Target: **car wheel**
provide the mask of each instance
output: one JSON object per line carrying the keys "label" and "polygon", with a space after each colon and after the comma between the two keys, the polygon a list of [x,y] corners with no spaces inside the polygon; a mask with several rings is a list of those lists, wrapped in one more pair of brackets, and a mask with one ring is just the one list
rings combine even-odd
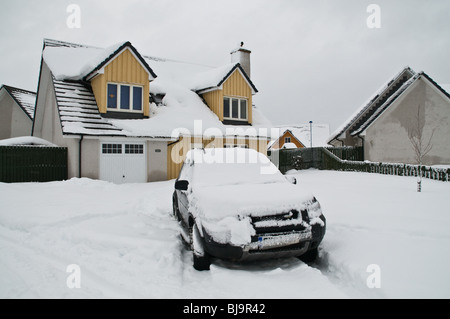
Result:
{"label": "car wheel", "polygon": [[300,256],[298,258],[305,263],[310,263],[314,262],[317,258],[318,254],[318,249],[317,247],[315,248],[307,251],[307,252]]}
{"label": "car wheel", "polygon": [[202,240],[196,225],[193,225],[193,227],[190,227],[191,239],[191,245],[193,253],[193,268],[199,271],[203,271],[210,270],[210,258],[207,253],[204,249]]}
{"label": "car wheel", "polygon": [[180,221],[178,207],[177,208],[176,198],[177,197],[173,196],[173,216],[177,219],[175,220]]}

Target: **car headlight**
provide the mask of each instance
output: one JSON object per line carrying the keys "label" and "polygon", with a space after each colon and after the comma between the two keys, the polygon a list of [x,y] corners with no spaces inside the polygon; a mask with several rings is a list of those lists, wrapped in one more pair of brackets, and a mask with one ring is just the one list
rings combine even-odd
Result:
{"label": "car headlight", "polygon": [[217,221],[210,221],[212,220],[201,222],[205,233],[207,233],[208,237],[205,234],[205,239],[210,242],[213,242],[221,244],[229,244],[235,246],[243,246],[249,244],[251,241],[251,237],[255,235],[255,231],[251,223],[251,219],[248,217],[231,217],[227,217],[221,220]]}

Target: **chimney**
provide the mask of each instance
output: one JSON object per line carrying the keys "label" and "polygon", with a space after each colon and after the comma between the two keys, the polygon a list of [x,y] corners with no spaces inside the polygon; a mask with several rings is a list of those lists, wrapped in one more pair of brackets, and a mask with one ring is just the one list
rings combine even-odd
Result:
{"label": "chimney", "polygon": [[232,51],[231,52],[231,63],[235,63],[239,62],[241,66],[244,70],[249,78],[251,77],[250,57],[251,51],[247,49],[244,48],[244,42],[241,42],[239,47]]}

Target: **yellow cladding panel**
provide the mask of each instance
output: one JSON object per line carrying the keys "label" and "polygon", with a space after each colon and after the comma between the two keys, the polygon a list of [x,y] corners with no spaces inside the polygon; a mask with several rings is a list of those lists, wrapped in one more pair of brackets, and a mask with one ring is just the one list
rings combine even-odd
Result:
{"label": "yellow cladding panel", "polygon": [[214,113],[218,116],[220,121],[224,121],[223,114],[223,96],[247,98],[248,102],[248,115],[249,123],[252,124],[252,90],[251,88],[240,72],[236,69],[233,73],[223,84],[223,88],[221,91],[220,89],[213,91],[205,93],[202,95],[207,104]]}
{"label": "yellow cladding panel", "polygon": [[287,137],[291,139],[291,143],[294,143],[297,147],[298,148],[304,148],[305,146],[294,136],[288,131],[287,130],[279,140],[279,148],[281,148],[284,146],[285,142],[285,138],[287,138]]}
{"label": "yellow cladding panel", "polygon": [[100,113],[106,113],[107,109],[107,103],[106,90],[108,82],[121,83],[139,85],[143,87],[143,92],[144,96],[143,101],[144,116],[149,116],[149,74],[134,56],[130,50],[126,49],[105,67],[104,68],[104,73],[98,75],[93,79],[91,80],[91,84],[99,109]]}
{"label": "yellow cladding panel", "polygon": [[224,96],[232,96],[245,97],[249,99],[251,99],[252,95],[252,91],[250,86],[249,86],[244,78],[237,68],[230,77],[224,82],[223,87]]}
{"label": "yellow cladding panel", "polygon": [[223,91],[221,90],[216,90],[214,91],[208,92],[204,94],[203,95],[203,99],[204,98],[207,104],[214,113],[218,116],[220,121],[223,121]]}
{"label": "yellow cladding panel", "polygon": [[107,95],[106,86],[104,78],[104,75],[100,75],[91,80],[91,86],[94,93],[99,110],[100,113],[106,113],[107,111]]}

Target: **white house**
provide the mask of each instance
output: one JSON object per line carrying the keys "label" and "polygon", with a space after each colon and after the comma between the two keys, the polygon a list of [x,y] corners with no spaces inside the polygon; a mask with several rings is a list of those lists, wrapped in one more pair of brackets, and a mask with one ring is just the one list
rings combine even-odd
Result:
{"label": "white house", "polygon": [[399,73],[389,80],[387,84],[380,88],[372,98],[355,112],[348,120],[329,137],[328,142],[334,146],[363,146],[365,159],[371,161],[378,162],[405,163],[416,164],[416,154],[410,140],[420,138],[422,145],[422,154],[428,144],[432,147],[421,163],[428,165],[450,164],[450,145],[448,141],[450,134],[450,95],[428,75],[424,72],[417,73],[407,66]]}
{"label": "white house", "polygon": [[36,99],[36,93],[21,89],[5,85],[2,85],[0,89],[0,140],[23,136],[30,136],[33,123],[35,101]]}

